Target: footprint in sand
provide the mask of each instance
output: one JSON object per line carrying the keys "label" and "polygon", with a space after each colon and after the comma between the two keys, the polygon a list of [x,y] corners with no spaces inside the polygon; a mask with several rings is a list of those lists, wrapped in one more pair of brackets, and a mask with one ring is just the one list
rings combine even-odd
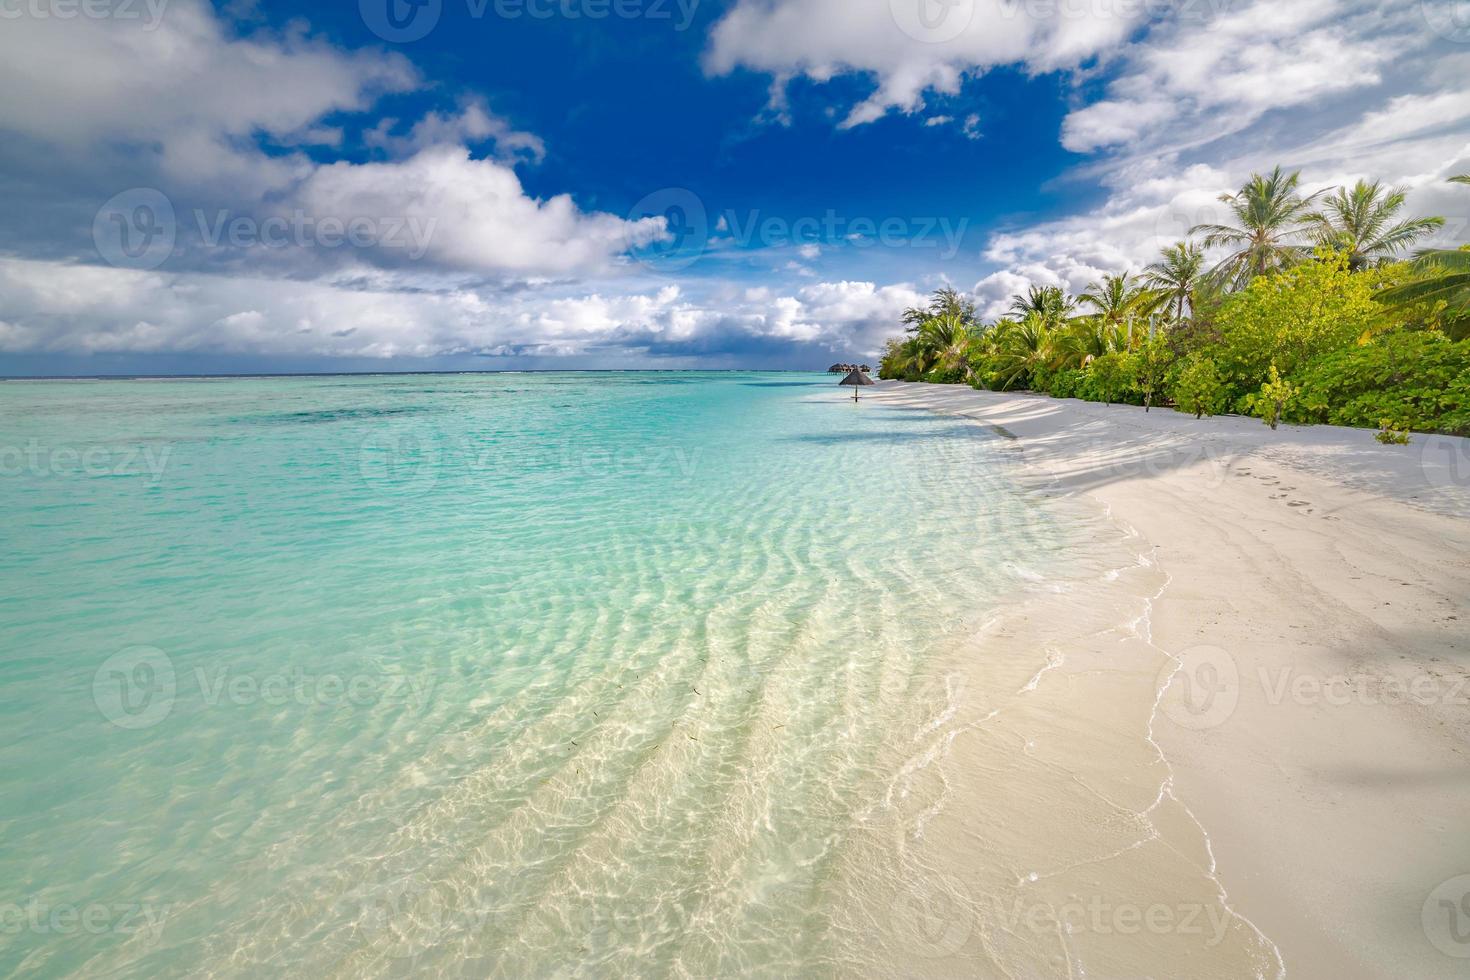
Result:
{"label": "footprint in sand", "polygon": [[1299,507],[1308,506],[1309,502],[1305,501],[1289,501],[1287,506],[1294,507]]}

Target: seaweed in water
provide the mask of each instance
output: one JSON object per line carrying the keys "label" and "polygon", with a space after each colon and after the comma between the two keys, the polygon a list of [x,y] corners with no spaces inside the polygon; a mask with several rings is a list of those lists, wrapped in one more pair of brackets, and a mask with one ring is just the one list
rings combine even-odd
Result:
{"label": "seaweed in water", "polygon": [[281,424],[285,425],[330,423],[344,421],[355,421],[427,414],[432,410],[424,406],[398,406],[394,407],[368,407],[276,413],[242,417],[230,421],[248,424]]}

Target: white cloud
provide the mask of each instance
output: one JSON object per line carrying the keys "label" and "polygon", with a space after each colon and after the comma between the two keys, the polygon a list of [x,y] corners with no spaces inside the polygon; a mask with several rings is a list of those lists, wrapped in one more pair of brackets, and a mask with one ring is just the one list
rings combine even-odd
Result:
{"label": "white cloud", "polygon": [[[1104,273],[1135,271],[1158,258],[1158,250],[1185,237],[1192,225],[1229,219],[1217,196],[1236,190],[1252,173],[1280,163],[1290,169],[1301,168],[1304,190],[1348,184],[1362,177],[1409,188],[1405,214],[1445,216],[1449,221],[1438,243],[1455,246],[1470,236],[1470,193],[1462,186],[1447,183],[1447,177],[1470,170],[1470,120],[1446,132],[1433,132],[1372,145],[1373,134],[1387,110],[1376,108],[1322,139],[1299,145],[1283,145],[1217,163],[1182,166],[1173,155],[1131,161],[1103,177],[1113,191],[1104,204],[1092,211],[992,236],[984,257],[1001,267],[976,283],[975,290],[987,315],[1000,315],[1011,297],[1031,283],[1063,286],[1074,294]],[[1410,101],[1393,100],[1409,116],[1421,105],[1439,104],[1438,95],[1426,95]]]}
{"label": "white cloud", "polygon": [[992,235],[984,257],[998,267],[974,286],[984,308],[992,317],[1029,284],[1060,285],[1075,293],[1104,272],[1137,271],[1196,224],[1227,220],[1218,196],[1236,189],[1253,173],[1279,165],[1301,170],[1307,191],[1373,177],[1410,188],[1406,212],[1449,217],[1443,243],[1464,241],[1470,197],[1444,179],[1470,167],[1470,54],[1443,44],[1428,28],[1417,3],[1368,4],[1359,0],[1306,0],[1285,4],[1255,0],[1247,5],[1222,7],[1203,24],[1164,20],[1117,54],[1116,68],[1101,100],[1076,108],[1063,123],[1062,142],[1076,152],[1107,151],[1071,179],[1099,181],[1110,194],[1091,211]]}
{"label": "white cloud", "polygon": [[923,298],[908,284],[878,286],[870,282],[823,282],[785,294],[769,288],[721,289],[699,298],[672,284],[638,292],[490,293],[466,287],[434,291],[348,288],[332,283],[138,271],[19,259],[0,259],[0,349],[13,353],[123,353],[180,352],[277,356],[368,357],[427,357],[468,354],[568,356],[611,349],[658,354],[726,347],[740,339],[778,351],[787,345],[816,345],[840,354],[872,356],[897,323],[902,310]]}
{"label": "white cloud", "polygon": [[664,218],[648,218],[633,222],[607,214],[582,212],[567,194],[540,201],[527,196],[511,167],[494,161],[472,159],[464,147],[438,145],[402,162],[359,164],[337,163],[321,167],[302,183],[294,198],[309,214],[321,216],[389,218],[427,229],[424,257],[445,267],[512,277],[556,276],[606,271],[613,257],[631,247],[657,240],[667,234]]}
{"label": "white cloud", "polygon": [[[22,204],[69,210],[84,229],[103,200],[132,187],[155,187],[172,200],[180,231],[172,267],[228,268],[242,275],[316,276],[355,264],[401,267],[410,259],[434,270],[522,282],[608,273],[624,250],[661,236],[662,220],[631,222],[614,215],[584,211],[565,193],[540,200],[527,194],[508,161],[543,157],[543,141],[489,112],[482,101],[467,97],[453,113],[429,112],[410,125],[388,119],[364,133],[364,140],[394,157],[384,162],[319,164],[302,152],[267,152],[256,144],[262,132],[278,143],[331,146],[342,138],[338,117],[371,109],[382,94],[422,86],[418,73],[403,56],[378,50],[342,51],[297,29],[239,36],[206,5],[190,0],[172,0],[153,29],[127,19],[26,17],[4,20],[0,35],[0,131],[23,143],[37,172],[62,161],[101,193],[80,199],[62,186],[53,192],[67,199]],[[299,222],[314,228],[370,223],[374,230],[357,248],[323,247],[320,239],[287,241],[288,247],[260,247],[264,232],[239,245],[217,231],[236,219],[263,228],[265,220]],[[89,239],[78,237],[70,254],[94,260]],[[497,159],[474,159],[467,147],[489,145]],[[44,230],[55,221],[25,223]]]}
{"label": "white cloud", "polygon": [[545,143],[533,133],[516,130],[507,120],[491,113],[482,101],[469,99],[457,113],[447,114],[431,111],[413,125],[407,135],[393,135],[400,121],[387,117],[365,135],[365,140],[369,145],[383,148],[396,155],[407,155],[433,146],[494,144],[496,155],[503,160],[511,161],[523,158],[532,163],[539,163],[545,156]]}
{"label": "white cloud", "polygon": [[1290,3],[1257,0],[1201,21],[1185,16],[1157,24],[1144,38],[1121,53],[1127,67],[1109,84],[1107,98],[1072,112],[1064,122],[1062,144],[1079,153],[1134,141],[1146,135],[1179,139],[1220,138],[1245,128],[1273,109],[1309,105],[1329,95],[1380,84],[1385,64],[1429,42],[1422,24],[1404,16],[1404,8],[1363,4],[1355,0],[1294,0]]}
{"label": "white cloud", "polygon": [[212,172],[208,168],[227,163],[226,182],[249,176],[268,182],[290,175],[291,163],[276,163],[258,154],[240,155],[230,144],[263,132],[284,143],[332,141],[335,134],[316,125],[328,113],[363,111],[382,93],[406,90],[419,84],[417,73],[402,55],[377,50],[346,52],[298,32],[237,38],[207,5],[189,0],[172,0],[155,26],[116,17],[8,17],[0,34],[0,129],[78,156],[115,146],[131,157],[158,148],[164,170],[183,180]]}
{"label": "white cloud", "polygon": [[[957,3],[929,4],[927,0],[742,0],[714,26],[705,59],[706,71],[720,76],[742,67],[773,76],[771,110],[783,114],[786,81],[800,75],[821,83],[846,72],[867,73],[876,80],[876,91],[849,110],[841,125],[848,128],[876,120],[891,111],[914,113],[924,108],[926,93],[957,94],[964,76],[1002,65],[1019,64],[1038,72],[1072,67],[1123,42],[1144,19],[1147,4],[1025,3],[1014,0],[961,0]],[[924,5],[941,15],[936,21],[919,16]]]}

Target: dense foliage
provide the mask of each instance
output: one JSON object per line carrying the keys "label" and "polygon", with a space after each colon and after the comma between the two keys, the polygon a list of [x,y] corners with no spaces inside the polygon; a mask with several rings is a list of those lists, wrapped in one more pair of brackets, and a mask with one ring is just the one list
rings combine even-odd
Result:
{"label": "dense foliage", "polygon": [[882,378],[972,385],[997,390],[1030,390],[1062,397],[1153,406],[1166,404],[1198,416],[1229,412],[1252,415],[1268,423],[1325,423],[1376,428],[1385,442],[1403,441],[1410,431],[1470,434],[1470,249],[1425,251],[1405,262],[1400,254],[1443,224],[1438,218],[1400,218],[1404,192],[1374,182],[1307,197],[1297,194],[1298,177],[1278,170],[1223,198],[1237,223],[1193,229],[1220,259],[1209,268],[1204,249],[1192,242],[1178,242],[1138,276],[1127,272],[1104,277],[1075,298],[1056,287],[1035,286],[1013,299],[1004,318],[982,323],[972,302],[950,288],[938,291],[928,306],[906,311],[907,336],[889,341],[878,371]]}

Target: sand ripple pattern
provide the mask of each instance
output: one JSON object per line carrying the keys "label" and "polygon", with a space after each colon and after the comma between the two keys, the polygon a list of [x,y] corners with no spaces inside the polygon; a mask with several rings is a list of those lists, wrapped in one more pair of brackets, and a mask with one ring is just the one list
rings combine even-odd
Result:
{"label": "sand ripple pattern", "polygon": [[[1014,481],[1015,455],[1003,438],[962,420],[844,399],[828,381],[798,375],[470,376],[4,386],[19,436],[68,445],[149,446],[169,451],[159,474],[25,473],[0,485],[16,546],[0,559],[9,692],[2,714],[5,901],[134,903],[165,910],[160,930],[59,936],[0,934],[0,971],[44,976],[562,976],[834,975],[883,968],[894,921],[889,898],[915,870],[942,882],[943,851],[902,851],[902,835],[968,847],[982,839],[998,880],[1074,874],[1087,861],[1137,839],[1167,803],[1129,797],[1130,768],[1159,766],[1142,752],[1120,756],[1115,770],[1084,781],[1050,743],[1028,744],[1009,722],[985,730],[987,743],[962,772],[1010,795],[963,845],[954,828],[953,790],[937,763],[962,725],[976,725],[975,677],[957,702],[956,659],[964,654],[995,659],[983,682],[1048,690],[1044,643],[1009,648],[979,639],[1018,598],[1061,597],[1078,582],[1100,578],[1113,558],[1087,549],[1089,527]],[[121,648],[145,645],[166,655],[178,679],[169,712],[145,728],[120,728],[98,714],[93,685],[100,664]],[[1037,822],[1017,798],[1039,770],[1067,787],[1056,824]],[[1105,813],[1091,839],[1046,862],[1027,849]],[[1034,966],[1039,950],[991,937],[963,954]],[[278,676],[316,684],[310,696],[263,699],[257,692]],[[331,697],[325,677],[371,682],[371,698]],[[859,895],[881,896],[881,921],[864,925]],[[1077,719],[1078,735],[1110,728],[1102,715]]]}

